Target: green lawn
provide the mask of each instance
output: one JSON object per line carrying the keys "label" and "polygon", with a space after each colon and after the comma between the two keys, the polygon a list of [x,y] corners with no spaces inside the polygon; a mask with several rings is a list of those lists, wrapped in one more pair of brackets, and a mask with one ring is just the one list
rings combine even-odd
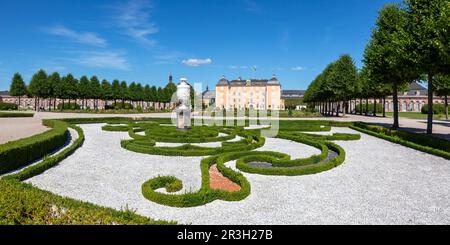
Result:
{"label": "green lawn", "polygon": [[[402,117],[414,119],[427,119],[427,115],[419,112],[399,112],[399,116]],[[440,120],[445,119],[445,115],[441,114],[434,115],[433,119]],[[393,116],[393,112],[386,112],[386,115],[391,117]]]}

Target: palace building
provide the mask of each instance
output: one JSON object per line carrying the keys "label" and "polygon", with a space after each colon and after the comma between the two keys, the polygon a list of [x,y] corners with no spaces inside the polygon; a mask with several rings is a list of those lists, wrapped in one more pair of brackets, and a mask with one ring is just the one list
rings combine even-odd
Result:
{"label": "palace building", "polygon": [[252,79],[244,80],[240,78],[230,81],[223,76],[219,81],[216,86],[215,96],[216,108],[231,109],[246,109],[269,110],[284,110],[284,104],[281,98],[281,85],[275,75],[270,79],[266,80],[262,79]]}

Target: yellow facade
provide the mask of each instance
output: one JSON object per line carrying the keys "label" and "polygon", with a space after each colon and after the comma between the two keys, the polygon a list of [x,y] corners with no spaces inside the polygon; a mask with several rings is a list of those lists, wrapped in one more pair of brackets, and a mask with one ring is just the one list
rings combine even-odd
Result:
{"label": "yellow facade", "polygon": [[269,110],[280,110],[285,109],[281,99],[281,86],[277,79],[274,77],[269,80],[244,80],[240,79],[231,81],[222,78],[216,86],[216,108],[233,109],[246,109]]}

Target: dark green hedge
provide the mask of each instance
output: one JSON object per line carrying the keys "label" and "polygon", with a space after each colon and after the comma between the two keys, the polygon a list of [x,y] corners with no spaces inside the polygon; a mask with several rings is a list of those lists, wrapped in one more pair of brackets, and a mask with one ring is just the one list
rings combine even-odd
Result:
{"label": "dark green hedge", "polygon": [[72,102],[71,104],[67,103],[61,104],[63,103],[58,104],[57,109],[60,110],[79,110],[81,108],[79,104],[78,103],[74,103]]}
{"label": "dark green hedge", "polygon": [[65,144],[68,138],[68,129],[67,131],[68,124],[62,121],[48,120],[44,120],[43,124],[53,129],[38,135],[0,145],[0,174],[2,174],[15,170],[43,157],[48,154],[57,149]]}
{"label": "dark green hedge", "polygon": [[[201,161],[202,183],[201,189],[195,192],[190,192],[178,195],[160,193],[156,191],[157,189],[164,188],[178,180],[173,177],[157,177],[145,182],[142,186],[142,192],[145,198],[156,203],[174,207],[191,207],[204,205],[215,200],[234,201],[239,201],[245,199],[250,194],[251,188],[249,183],[243,175],[231,169],[226,167],[224,163],[234,160],[246,155],[249,152],[240,152],[236,153],[228,153],[216,156],[206,158]],[[213,164],[217,164],[218,170],[226,177],[240,186],[241,190],[234,192],[230,192],[219,190],[210,189],[210,180],[209,169]]]}
{"label": "dark green hedge", "polygon": [[82,130],[79,126],[71,125],[69,126],[78,132],[78,137],[70,146],[66,148],[62,151],[55,155],[48,157],[46,157],[39,163],[26,168],[18,173],[4,177],[7,178],[11,178],[19,181],[23,181],[27,179],[31,178],[42,173],[51,168],[55,166],[60,162],[75,152],[78,148],[82,146],[85,138]]}
{"label": "dark green hedge", "polygon": [[8,118],[25,117],[34,117],[34,114],[32,113],[16,113],[0,112],[0,118]]}
{"label": "dark green hedge", "polygon": [[[324,142],[328,148],[338,153],[338,156],[330,160],[314,164],[305,165],[296,167],[288,167],[292,165],[288,155],[283,154],[274,152],[251,152],[245,157],[237,160],[236,167],[241,171],[254,174],[269,175],[295,176],[302,175],[307,175],[314,174],[330,170],[342,164],[345,160],[345,151],[339,146],[333,143],[329,142]],[[250,162],[258,161],[261,160],[273,164],[273,168],[260,167],[248,164]]]}
{"label": "dark green hedge", "polygon": [[[443,104],[433,104],[433,114],[445,114],[445,105]],[[428,114],[428,104],[425,104],[421,109],[421,113],[424,114]]]}
{"label": "dark green hedge", "polygon": [[12,180],[0,179],[0,225],[159,225],[176,224],[175,222],[171,222],[156,220],[138,215],[132,210],[126,209],[122,211],[118,211],[111,208],[101,207],[93,204],[59,196],[46,191],[41,190],[29,184],[20,183],[16,180]]}
{"label": "dark green hedge", "polygon": [[12,110],[16,110],[18,109],[18,105],[13,103],[10,103],[0,102],[0,110],[6,110],[4,111]]}
{"label": "dark green hedge", "polygon": [[450,160],[450,141],[449,141],[431,136],[418,134],[404,131],[400,131],[394,130],[379,126],[371,125],[359,122],[354,124],[351,128],[364,133],[396,143],[408,147],[427,153],[442,157]]}

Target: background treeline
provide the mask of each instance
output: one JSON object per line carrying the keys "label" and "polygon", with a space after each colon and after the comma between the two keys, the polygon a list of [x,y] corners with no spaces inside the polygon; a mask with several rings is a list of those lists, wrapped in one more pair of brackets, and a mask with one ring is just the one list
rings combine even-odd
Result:
{"label": "background treeline", "polygon": [[[448,119],[448,95],[450,95],[450,40],[449,36],[450,30],[450,0],[405,0],[403,4],[387,4],[380,10],[378,18],[370,40],[364,52],[364,66],[359,72],[350,56],[344,55],[338,60],[328,65],[323,72],[312,83],[305,94],[305,101],[316,105],[320,105],[323,113],[335,113],[339,116],[339,112],[348,110],[348,104],[350,100],[377,99],[392,95],[394,103],[394,129],[399,128],[398,113],[398,92],[404,90],[412,81],[422,81],[428,83],[428,116],[427,133],[432,133],[433,108],[433,96],[436,95],[445,97],[446,114]],[[343,111],[341,107],[345,107]]]}
{"label": "background treeline", "polygon": [[[35,103],[35,109],[38,110],[39,100],[44,99],[53,102],[48,104],[48,110],[56,109],[56,99],[62,99],[60,109],[69,109],[86,108],[88,99],[94,100],[94,109],[98,109],[98,101],[101,100],[105,101],[105,105],[108,105],[107,101],[115,101],[112,105],[106,107],[112,108],[126,108],[127,102],[132,102],[141,105],[145,102],[153,102],[168,103],[177,89],[175,84],[170,82],[164,87],[157,87],[134,82],[129,84],[124,81],[114,80],[110,82],[104,79],[100,81],[97,76],[88,77],[84,76],[78,79],[71,74],[62,77],[56,72],[49,75],[44,70],[40,70],[33,75],[28,85],[26,85],[21,75],[17,72],[13,77],[9,93],[13,96],[18,96],[20,105],[20,98],[24,96],[32,97],[36,98]],[[82,102],[77,105],[77,100]]]}

